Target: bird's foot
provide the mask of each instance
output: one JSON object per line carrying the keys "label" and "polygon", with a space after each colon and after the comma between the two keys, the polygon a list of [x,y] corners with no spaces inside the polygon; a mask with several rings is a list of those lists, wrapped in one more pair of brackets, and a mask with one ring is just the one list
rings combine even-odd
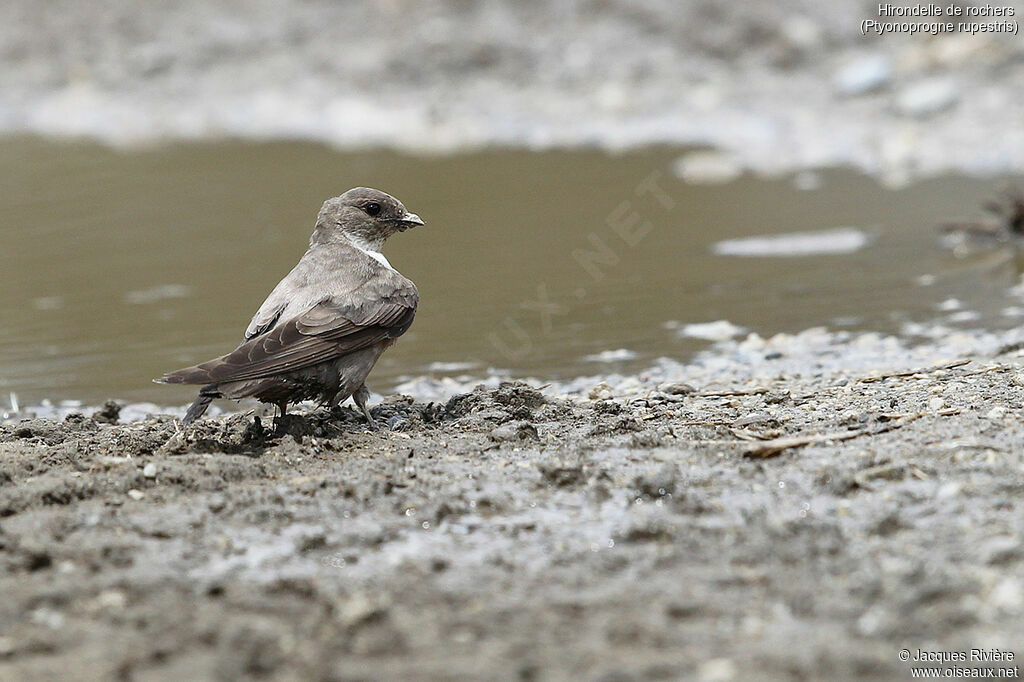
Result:
{"label": "bird's foot", "polygon": [[370,393],[366,386],[362,385],[352,395],[353,400],[365,418],[370,429],[374,431],[378,430],[378,426],[371,414],[367,404]]}

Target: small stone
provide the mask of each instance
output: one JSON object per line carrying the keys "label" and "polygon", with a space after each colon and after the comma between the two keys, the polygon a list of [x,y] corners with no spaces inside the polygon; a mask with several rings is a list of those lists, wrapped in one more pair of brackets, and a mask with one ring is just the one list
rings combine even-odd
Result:
{"label": "small stone", "polygon": [[944,399],[940,397],[935,397],[930,399],[928,405],[929,409],[934,411],[939,410],[946,406],[946,403]]}
{"label": "small stone", "polygon": [[358,592],[342,600],[336,607],[337,620],[347,628],[351,629],[372,622],[378,622],[388,617],[389,607],[387,602],[381,599],[374,599],[363,593]]}
{"label": "small stone", "polygon": [[600,382],[593,387],[592,387],[588,395],[591,400],[606,400],[612,398],[612,391],[610,386],[605,382]]}
{"label": "small stone", "polygon": [[909,87],[900,94],[897,101],[897,106],[902,113],[918,117],[925,117],[945,110],[953,106],[957,101],[958,95],[955,83],[949,79],[941,78],[934,78],[917,83]]}
{"label": "small stone", "polygon": [[990,603],[999,610],[1010,612],[1019,612],[1024,604],[1024,588],[1019,581],[1011,577],[1007,577],[1002,580],[994,587],[989,596]]}
{"label": "small stone", "polygon": [[697,672],[698,679],[704,682],[727,682],[735,678],[736,674],[736,666],[732,660],[724,658],[716,658],[704,661],[699,666]]}
{"label": "small stone", "polygon": [[888,58],[881,54],[874,54],[861,57],[844,65],[837,74],[834,81],[838,93],[849,96],[854,96],[868,93],[880,89],[888,83],[892,76],[892,67]]}
{"label": "small stone", "polygon": [[101,410],[93,413],[91,418],[95,423],[117,424],[119,419],[122,406],[112,400],[108,400],[104,405]]}
{"label": "small stone", "polygon": [[101,610],[113,612],[123,611],[127,605],[127,597],[124,592],[114,589],[110,589],[103,592],[98,595],[95,600],[96,607]]}
{"label": "small stone", "polygon": [[539,440],[539,435],[535,427],[527,422],[511,422],[506,424],[499,426],[492,430],[489,436],[492,441],[499,442],[530,440]]}
{"label": "small stone", "polygon": [[692,386],[688,384],[675,382],[666,382],[658,385],[657,390],[662,393],[670,395],[685,395],[695,393],[696,389]]}
{"label": "small stone", "polygon": [[389,430],[399,432],[408,430],[412,424],[408,419],[400,415],[395,415],[387,420],[387,427]]}
{"label": "small stone", "polygon": [[132,489],[127,492],[127,494],[130,498],[136,501],[142,500],[146,494],[139,490],[135,489]]}
{"label": "small stone", "polygon": [[142,472],[145,478],[152,479],[156,477],[157,473],[157,469],[156,464],[151,462],[145,465]]}
{"label": "small stone", "polygon": [[1020,542],[1015,538],[1008,536],[998,536],[989,539],[982,544],[979,553],[979,555],[985,564],[1004,564],[1012,561],[1016,562],[1024,555],[1024,551]]}
{"label": "small stone", "polygon": [[735,420],[732,425],[734,427],[742,427],[774,421],[774,418],[769,414],[765,412],[751,412]]}
{"label": "small stone", "polygon": [[985,419],[994,420],[999,420],[1006,416],[1007,410],[1005,407],[997,405],[990,409],[985,415]]}
{"label": "small stone", "polygon": [[30,619],[32,623],[51,629],[59,629],[65,624],[65,618],[63,614],[53,609],[46,607],[39,607],[30,613]]}

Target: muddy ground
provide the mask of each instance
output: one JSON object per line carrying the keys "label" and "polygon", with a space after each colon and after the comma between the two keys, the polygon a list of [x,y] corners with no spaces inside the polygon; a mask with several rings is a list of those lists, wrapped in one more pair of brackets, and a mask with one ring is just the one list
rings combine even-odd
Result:
{"label": "muddy ground", "polygon": [[726,387],[671,384],[624,399],[597,385],[588,400],[550,398],[523,384],[506,384],[430,404],[394,396],[373,410],[382,428],[372,432],[350,408],[293,415],[277,422],[242,414],[207,419],[183,431],[169,415],[118,425],[115,408],[88,415],[9,422],[0,428],[0,674],[2,679],[407,679],[910,679],[898,650],[997,648],[1020,655],[1024,590],[1024,420],[1024,367],[1015,352],[892,376],[835,372],[788,374]]}

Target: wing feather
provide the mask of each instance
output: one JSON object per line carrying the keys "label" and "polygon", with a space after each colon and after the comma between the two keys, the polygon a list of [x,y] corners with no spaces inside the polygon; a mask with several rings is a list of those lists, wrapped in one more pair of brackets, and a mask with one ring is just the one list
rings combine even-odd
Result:
{"label": "wing feather", "polygon": [[404,334],[412,323],[418,302],[418,293],[410,281],[404,280],[405,286],[398,287],[382,297],[378,291],[370,291],[361,296],[351,296],[342,301],[328,297],[292,319],[279,321],[267,330],[250,337],[232,352],[205,363],[168,374],[161,380],[167,383],[214,384],[265,378],[283,374],[336,359],[388,339],[394,339]]}

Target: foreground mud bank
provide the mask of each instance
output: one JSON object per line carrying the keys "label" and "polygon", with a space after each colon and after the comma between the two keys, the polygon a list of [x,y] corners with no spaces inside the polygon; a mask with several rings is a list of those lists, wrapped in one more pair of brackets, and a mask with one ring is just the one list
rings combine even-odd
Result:
{"label": "foreground mud bank", "polygon": [[550,398],[523,384],[504,384],[431,404],[395,397],[373,409],[386,428],[373,433],[348,409],[291,416],[275,424],[242,414],[206,420],[182,432],[170,416],[117,425],[116,411],[7,423],[0,430],[0,678],[33,679],[73,674],[82,679],[239,679],[493,678],[508,679],[901,679],[910,675],[899,649],[1017,648],[1024,605],[1023,485],[1024,370],[1012,348],[1005,353],[890,374],[831,371],[778,374],[728,386],[669,384],[625,398],[597,385],[588,399]]}

